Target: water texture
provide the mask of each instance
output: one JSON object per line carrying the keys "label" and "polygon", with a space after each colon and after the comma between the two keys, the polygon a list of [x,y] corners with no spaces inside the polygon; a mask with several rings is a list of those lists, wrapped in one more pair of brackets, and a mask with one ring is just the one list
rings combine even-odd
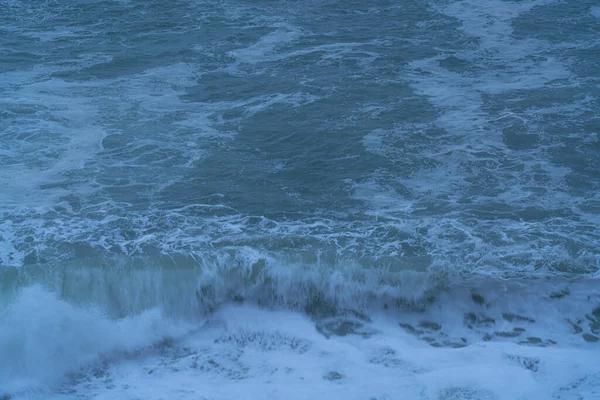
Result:
{"label": "water texture", "polygon": [[600,6],[591,0],[447,0],[113,1],[0,1],[0,399],[396,399],[600,399],[600,242]]}

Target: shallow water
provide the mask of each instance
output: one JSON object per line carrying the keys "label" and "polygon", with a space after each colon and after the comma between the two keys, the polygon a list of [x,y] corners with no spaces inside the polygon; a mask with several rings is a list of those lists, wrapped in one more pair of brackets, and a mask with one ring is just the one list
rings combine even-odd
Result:
{"label": "shallow water", "polygon": [[213,399],[251,398],[448,399],[592,399],[600,396],[600,295],[600,153],[599,84],[600,8],[592,1],[321,1],[63,1],[33,2],[0,0],[0,232],[0,361],[0,398]]}

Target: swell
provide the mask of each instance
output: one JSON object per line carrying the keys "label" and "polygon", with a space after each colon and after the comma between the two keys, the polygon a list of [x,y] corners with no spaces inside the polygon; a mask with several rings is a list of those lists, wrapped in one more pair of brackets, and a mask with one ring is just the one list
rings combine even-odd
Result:
{"label": "swell", "polygon": [[516,292],[529,291],[534,287],[552,292],[554,286],[561,287],[573,282],[589,282],[597,280],[594,275],[542,273],[516,275],[509,279],[482,271],[464,274],[458,268],[446,269],[412,270],[393,262],[367,265],[356,260],[347,260],[313,257],[274,257],[248,250],[250,254],[226,254],[200,259],[196,256],[177,256],[88,258],[59,263],[29,265],[19,268],[0,268],[0,307],[10,304],[22,290],[34,286],[40,286],[59,299],[77,307],[97,307],[110,318],[116,319],[134,316],[147,311],[158,309],[164,317],[187,321],[193,321],[211,314],[224,304],[233,303],[254,305],[263,308],[277,308],[303,312],[313,316],[337,315],[349,312],[367,314],[382,307],[407,311],[424,311],[441,292],[451,292],[458,288],[483,292],[507,291],[509,286]]}
{"label": "swell", "polygon": [[374,304],[385,304],[418,309],[423,307],[435,292],[449,283],[449,275],[445,272],[414,271],[396,268],[392,263],[387,267],[367,268],[354,261],[340,261],[328,263],[304,262],[300,259],[276,259],[264,257],[225,257],[213,260],[199,260],[193,257],[172,257],[160,256],[154,258],[126,257],[106,259],[82,259],[59,264],[31,265],[20,268],[5,268],[0,270],[0,302],[8,303],[24,288],[38,285],[73,305],[98,307],[112,318],[123,318],[158,308],[165,316],[187,320],[204,317],[226,303],[248,303],[269,308],[282,308],[305,312],[311,315],[334,314],[350,311],[365,312]]}

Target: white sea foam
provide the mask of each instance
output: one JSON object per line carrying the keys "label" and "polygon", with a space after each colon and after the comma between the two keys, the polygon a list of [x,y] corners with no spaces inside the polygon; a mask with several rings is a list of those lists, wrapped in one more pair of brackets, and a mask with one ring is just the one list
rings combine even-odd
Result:
{"label": "white sea foam", "polygon": [[377,58],[377,53],[360,48],[366,45],[372,45],[381,44],[381,40],[375,40],[367,43],[347,42],[333,43],[307,46],[303,45],[300,49],[294,50],[287,49],[295,42],[298,42],[301,38],[310,34],[296,27],[280,23],[273,26],[276,30],[260,38],[258,42],[246,48],[234,50],[228,53],[243,63],[254,64],[262,62],[275,62],[317,53],[322,53],[321,61],[325,62],[343,58],[349,53],[358,53],[367,57],[359,61],[364,65]]}
{"label": "white sea foam", "polygon": [[294,27],[280,23],[273,26],[276,30],[262,37],[255,43],[248,47],[231,51],[230,54],[242,62],[252,64],[269,60],[271,56],[279,46],[290,43],[298,39],[301,35],[301,31]]}
{"label": "white sea foam", "polygon": [[[17,309],[35,315],[49,307],[58,307],[49,317],[41,315],[36,324],[40,329],[29,329],[25,335],[36,340],[27,342],[23,336],[15,337],[14,325],[24,321],[15,320],[11,327],[14,352],[29,342],[27,363],[16,365],[39,373],[31,376],[45,378],[51,365],[58,372],[70,370],[76,373],[60,385],[40,387],[36,391],[21,390],[29,386],[22,380],[22,389],[13,381],[0,387],[13,389],[14,399],[60,399],[83,398],[115,399],[136,398],[225,399],[238,398],[241,394],[260,399],[290,398],[295,399],[321,398],[378,399],[408,398],[425,400],[454,399],[593,399],[600,389],[600,368],[597,363],[598,343],[587,343],[570,332],[571,328],[551,300],[532,302],[524,292],[511,300],[501,293],[486,299],[489,305],[469,305],[467,300],[442,298],[439,309],[424,313],[400,314],[389,312],[372,313],[370,322],[354,318],[314,321],[304,315],[288,311],[263,310],[250,306],[227,306],[220,309],[209,322],[193,332],[144,351],[132,352],[132,348],[157,342],[162,334],[178,332],[154,315],[118,322],[109,322],[89,311],[78,311],[34,290],[23,293]],[[461,312],[473,309],[492,315],[509,310],[535,313],[536,323],[517,319],[517,324],[525,327],[529,335],[543,334],[542,342],[550,335],[557,345],[541,345],[533,339],[523,346],[497,335],[492,341],[481,340],[480,326],[470,330],[463,325]],[[430,347],[426,335],[445,340],[467,335],[469,344],[462,348]],[[562,303],[572,315],[589,308],[580,299]],[[495,329],[510,329],[515,323],[510,314],[505,314],[507,319],[497,320]],[[93,364],[97,352],[109,352],[104,364]],[[405,326],[415,326],[416,334],[399,326],[398,321]],[[42,330],[46,333],[42,342],[37,335]],[[87,363],[94,368],[79,369]],[[428,324],[424,320],[434,321],[440,325]]]}
{"label": "white sea foam", "polygon": [[[7,155],[21,157],[21,162],[5,165],[0,172],[0,183],[4,188],[0,195],[3,207],[24,207],[47,206],[66,192],[58,187],[50,186],[64,178],[64,173],[81,167],[83,163],[101,150],[101,141],[105,134],[104,130],[96,125],[97,108],[93,105],[64,95],[65,90],[73,89],[72,85],[57,79],[47,80],[42,77],[40,81],[27,83],[17,89],[5,92],[5,101],[10,101],[11,107],[21,107],[26,110],[34,110],[34,115],[42,116],[45,114],[53,117],[54,121],[27,116],[19,121],[19,125],[7,128],[3,134],[7,139],[3,150]],[[30,161],[38,158],[45,161],[34,163]],[[40,185],[48,185],[47,189],[40,190]]]}
{"label": "white sea foam", "polygon": [[169,336],[185,333],[185,325],[164,320],[157,311],[149,311],[137,316],[133,316],[117,321],[110,321],[101,309],[90,307],[77,308],[60,299],[54,294],[37,285],[24,289],[6,308],[0,318],[0,357],[2,364],[0,371],[0,393],[17,393],[33,390],[43,390],[64,379],[66,374],[78,372],[79,368],[92,365],[106,357],[146,347]]}

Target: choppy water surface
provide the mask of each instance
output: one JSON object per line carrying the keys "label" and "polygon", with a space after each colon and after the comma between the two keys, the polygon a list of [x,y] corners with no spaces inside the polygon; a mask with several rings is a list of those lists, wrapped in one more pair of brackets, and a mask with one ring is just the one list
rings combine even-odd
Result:
{"label": "choppy water surface", "polygon": [[600,281],[600,7],[594,0],[556,1],[443,0],[337,1],[2,1],[0,8],[0,398],[113,399],[230,399],[248,396],[258,399],[595,399],[600,395]]}

